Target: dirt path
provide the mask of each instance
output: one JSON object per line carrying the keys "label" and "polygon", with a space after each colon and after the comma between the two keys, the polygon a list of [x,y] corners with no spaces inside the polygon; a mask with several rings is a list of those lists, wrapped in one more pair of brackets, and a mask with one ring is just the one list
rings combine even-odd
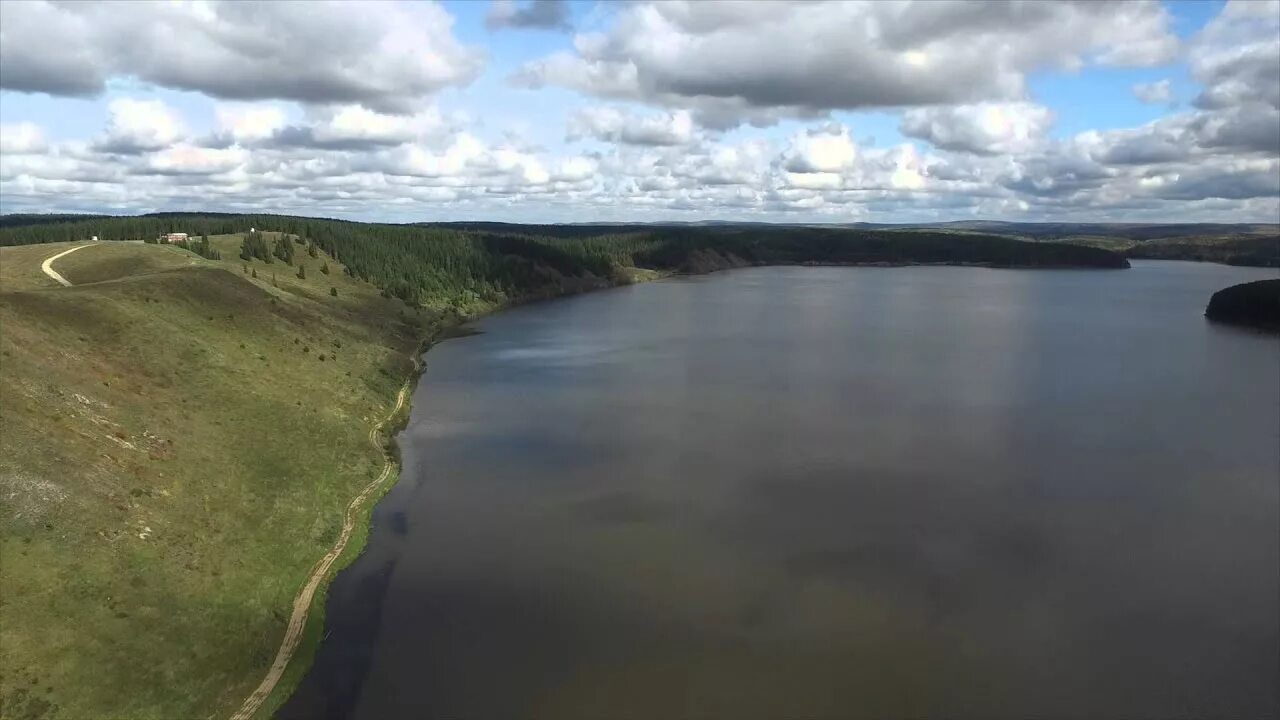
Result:
{"label": "dirt path", "polygon": [[95,245],[96,243],[88,243],[88,244],[76,246],[48,258],[43,261],[41,265],[41,270],[47,275],[59,283],[64,286],[72,286],[72,283],[52,268],[53,261],[78,250]]}
{"label": "dirt path", "polygon": [[[308,619],[313,597],[332,565],[345,549],[354,528],[357,513],[363,504],[381,485],[388,477],[394,468],[393,459],[386,457],[381,473],[358,494],[347,506],[341,533],[333,546],[320,560],[294,600],[292,613],[283,638],[274,661],[261,683],[245,701],[242,707],[232,716],[230,720],[248,720],[253,717],[276,686],[296,651]],[[407,380],[398,393],[395,405],[387,416],[370,430],[369,441],[377,450],[382,451],[381,436],[382,428],[393,419],[403,406],[411,382]],[[418,362],[415,357],[415,374],[418,368]]]}

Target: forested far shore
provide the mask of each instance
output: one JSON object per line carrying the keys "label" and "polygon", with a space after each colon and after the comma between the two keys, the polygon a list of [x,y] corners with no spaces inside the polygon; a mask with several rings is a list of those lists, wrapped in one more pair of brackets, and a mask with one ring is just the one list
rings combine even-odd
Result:
{"label": "forested far shore", "polygon": [[[593,234],[583,226],[565,226],[567,233],[546,232],[555,226],[510,226],[499,232],[432,226],[365,223],[294,216],[168,213],[142,216],[77,218],[0,226],[0,246],[93,239],[108,241],[151,240],[165,233],[185,233],[192,237],[255,232],[313,246],[340,260],[349,273],[412,305],[451,305],[460,309],[499,306],[522,300],[630,281],[636,269],[664,272],[701,272],[742,265],[797,264],[972,264],[996,267],[1049,267],[1124,268],[1129,264],[1121,254],[1104,249],[1052,242],[1026,242],[996,235],[923,230],[878,230],[787,226],[604,226]],[[264,262],[292,263],[274,252],[258,252]]]}

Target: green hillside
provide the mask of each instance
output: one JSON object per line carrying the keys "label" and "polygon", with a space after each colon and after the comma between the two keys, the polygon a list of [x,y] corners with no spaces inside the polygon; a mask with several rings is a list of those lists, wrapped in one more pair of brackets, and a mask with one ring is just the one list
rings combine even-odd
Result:
{"label": "green hillside", "polygon": [[54,266],[78,286],[65,288],[40,280],[39,261],[61,250],[57,245],[0,249],[0,404],[5,410],[0,444],[0,555],[3,559],[3,592],[0,596],[0,698],[3,718],[172,718],[229,716],[257,682],[279,643],[291,600],[309,569],[336,534],[343,505],[381,469],[381,454],[369,446],[366,436],[411,370],[410,356],[438,318],[383,297],[377,289],[344,274],[341,263],[326,257],[332,272],[299,277],[255,261],[256,280],[235,256],[239,238],[219,239],[228,260],[214,263],[175,248],[137,244],[104,244],[76,251]]}

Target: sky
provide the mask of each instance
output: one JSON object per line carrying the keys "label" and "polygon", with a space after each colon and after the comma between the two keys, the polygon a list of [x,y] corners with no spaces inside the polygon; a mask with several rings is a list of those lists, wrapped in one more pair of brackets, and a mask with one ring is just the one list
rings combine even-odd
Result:
{"label": "sky", "polygon": [[1116,222],[1280,222],[1280,0],[1019,2],[746,0],[411,2],[174,1],[90,2],[0,1],[0,212],[85,212],[119,214],[184,210],[281,213],[393,222],[448,220],[559,222],[731,220],[786,222],[919,222],[957,220]]}

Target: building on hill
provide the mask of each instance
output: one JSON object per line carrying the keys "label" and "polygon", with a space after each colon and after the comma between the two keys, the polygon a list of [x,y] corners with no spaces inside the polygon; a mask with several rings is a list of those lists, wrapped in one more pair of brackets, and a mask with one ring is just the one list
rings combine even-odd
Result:
{"label": "building on hill", "polygon": [[174,243],[185,242],[188,240],[188,233],[168,233],[161,236],[161,239],[165,242],[172,244]]}

